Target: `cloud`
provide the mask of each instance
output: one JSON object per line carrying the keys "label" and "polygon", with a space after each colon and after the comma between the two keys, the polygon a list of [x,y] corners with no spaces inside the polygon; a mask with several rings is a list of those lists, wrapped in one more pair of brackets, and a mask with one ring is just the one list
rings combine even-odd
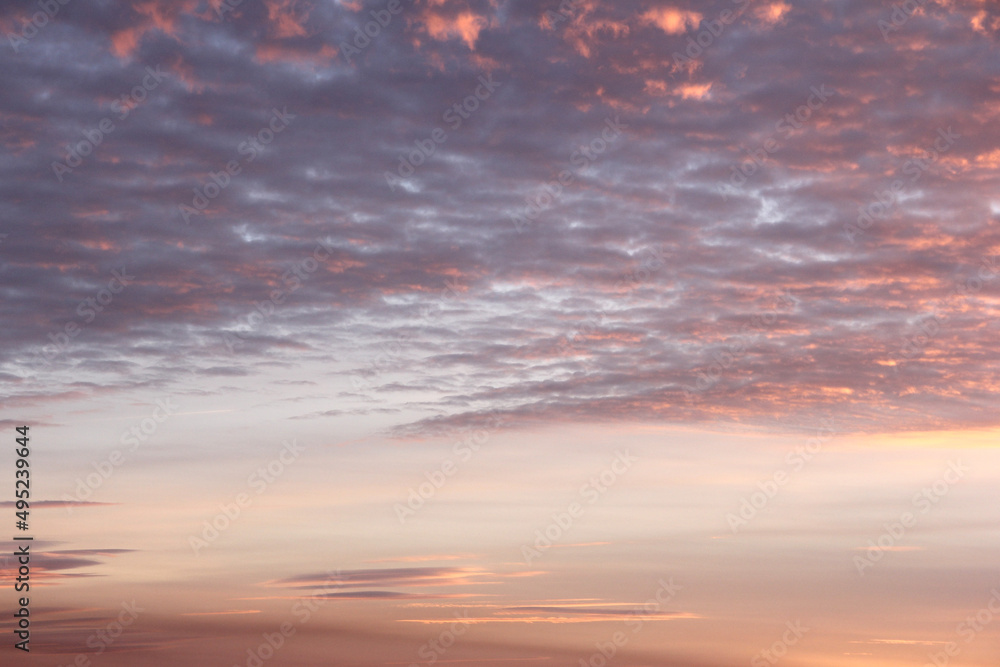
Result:
{"label": "cloud", "polygon": [[0,557],[0,581],[11,583],[18,577],[19,559],[14,555],[22,545],[28,544],[30,548],[31,580],[46,583],[58,583],[65,579],[102,576],[91,572],[67,572],[67,571],[104,565],[107,558],[134,552],[129,549],[80,549],[58,550],[48,548],[51,542],[7,542],[2,545],[4,556]]}
{"label": "cloud", "polygon": [[641,16],[644,21],[656,26],[669,35],[676,35],[683,34],[699,25],[703,19],[703,15],[695,11],[682,10],[675,7],[657,7],[649,10]]}
{"label": "cloud", "polygon": [[[93,506],[108,506],[117,504],[111,503],[88,501],[73,501],[51,500],[33,500],[30,507],[34,509],[49,508],[67,508],[65,507],[77,508]],[[16,501],[0,501],[0,507],[16,507]]]}
{"label": "cloud", "polygon": [[300,588],[330,587],[334,586],[338,588],[361,588],[371,586],[461,586],[480,583],[482,579],[495,576],[478,568],[436,567],[411,567],[409,568],[392,568],[345,570],[334,574],[308,574],[267,582],[266,586]]}
{"label": "cloud", "polygon": [[[820,411],[834,413],[845,432],[996,426],[996,272],[1000,233],[993,210],[996,188],[995,78],[987,61],[972,61],[963,77],[948,77],[944,61],[992,44],[989,9],[972,4],[921,14],[884,39],[877,28],[885,8],[837,2],[814,15],[771,2],[741,15],[696,56],[696,67],[676,67],[675,55],[730,3],[578,3],[563,22],[543,22],[547,4],[446,1],[408,7],[349,63],[338,53],[375,4],[245,3],[222,19],[210,6],[145,1],[123,12],[68,6],[18,53],[0,53],[4,126],[0,140],[18,158],[3,165],[6,235],[0,244],[5,320],[0,366],[5,408],[55,413],[57,403],[150,388],[177,390],[199,377],[199,395],[243,391],[281,379],[286,368],[328,383],[338,404],[305,417],[379,416],[392,433],[417,434],[474,424],[491,411],[506,414],[508,426],[588,420],[792,424]],[[883,215],[855,234],[848,231],[898,180],[902,189]],[[122,268],[135,278],[99,310],[91,306]],[[931,161],[935,140],[949,127],[960,138]],[[511,218],[539,203],[533,222],[519,233]],[[115,126],[96,146],[87,143],[105,117]],[[268,128],[276,111],[294,116],[280,134]],[[237,388],[211,385],[212,378],[240,377]],[[626,126],[613,143],[601,135],[617,122]],[[188,225],[180,210],[206,201]],[[835,90],[817,109],[813,89]],[[500,82],[487,99],[479,77]],[[55,80],[59,94],[34,95]],[[390,190],[386,173],[406,184]],[[147,66],[163,72],[154,87]],[[550,194],[567,173],[574,181]]]}

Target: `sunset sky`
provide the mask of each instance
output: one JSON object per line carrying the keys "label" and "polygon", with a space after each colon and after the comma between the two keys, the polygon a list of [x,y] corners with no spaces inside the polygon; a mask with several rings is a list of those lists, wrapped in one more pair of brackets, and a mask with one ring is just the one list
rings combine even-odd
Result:
{"label": "sunset sky", "polygon": [[[38,0],[0,3],[0,338],[0,456],[4,636],[0,664],[52,667],[318,667],[322,666],[671,667],[995,667],[1000,657],[1000,379],[1000,4],[986,0],[618,0]],[[31,654],[14,650],[14,444],[18,425],[31,432]]]}

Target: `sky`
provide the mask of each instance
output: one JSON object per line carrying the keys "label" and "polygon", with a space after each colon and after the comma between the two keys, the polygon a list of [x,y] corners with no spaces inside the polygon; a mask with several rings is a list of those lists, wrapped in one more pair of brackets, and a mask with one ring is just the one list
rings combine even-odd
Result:
{"label": "sky", "polygon": [[48,667],[522,665],[624,667],[996,665],[1000,635],[998,384],[1000,291],[1000,6],[987,0],[618,0],[147,0],[0,1],[0,438],[6,438],[1,508],[11,523],[0,557],[6,630],[14,629],[14,429],[31,428],[31,653],[16,650],[9,631],[0,662]]}

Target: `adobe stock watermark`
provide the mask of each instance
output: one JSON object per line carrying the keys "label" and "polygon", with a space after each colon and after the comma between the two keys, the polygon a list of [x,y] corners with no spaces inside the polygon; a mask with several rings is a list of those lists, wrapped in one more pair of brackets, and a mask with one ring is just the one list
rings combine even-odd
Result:
{"label": "adobe stock watermark", "polygon": [[780,132],[786,141],[791,138],[795,130],[801,129],[812,116],[814,112],[819,111],[836,91],[827,88],[826,83],[818,86],[810,86],[810,93],[805,102],[776,122],[774,131],[754,150],[744,149],[748,157],[738,164],[731,165],[728,185],[718,187],[725,201],[733,190],[739,191],[757,171],[763,167],[770,156],[779,151],[783,147],[776,137]]}
{"label": "adobe stock watermark", "polygon": [[421,661],[410,663],[409,667],[419,667],[421,663],[428,665],[432,665],[442,658],[445,654],[458,640],[466,632],[471,621],[468,617],[468,609],[455,613],[455,621],[447,628],[439,633],[437,637],[426,642],[418,649],[417,653]]}
{"label": "adobe stock watermark", "polygon": [[237,147],[237,157],[228,161],[223,169],[216,172],[209,171],[209,178],[194,188],[190,207],[185,204],[178,204],[180,213],[186,224],[190,224],[192,216],[202,215],[211,201],[218,197],[232,182],[233,178],[241,173],[244,165],[253,162],[277,136],[285,130],[297,116],[288,113],[286,106],[280,111],[276,108],[272,108],[272,115],[266,125],[253,134],[249,135]]}
{"label": "adobe stock watermark", "polygon": [[619,114],[605,119],[605,126],[598,135],[588,142],[580,146],[571,154],[569,162],[572,168],[560,171],[556,179],[543,184],[536,193],[527,195],[525,199],[528,206],[519,211],[508,216],[518,233],[523,232],[526,227],[535,222],[542,213],[555,205],[564,193],[565,188],[569,187],[584,171],[595,163],[622,135],[624,131],[630,127],[627,123],[622,122]]}
{"label": "adobe stock watermark", "polygon": [[[378,343],[380,352],[368,361],[367,365],[357,372],[351,374],[350,381],[355,391],[362,392],[373,392],[376,387],[376,381],[382,374],[403,366],[407,346],[413,343],[413,337],[408,334],[399,334],[389,341]],[[432,303],[422,305],[419,310],[419,320],[422,326],[428,326],[434,322],[445,305],[463,298],[464,291],[457,278],[444,278],[444,288],[440,289],[437,299]]]}
{"label": "adobe stock watermark", "polygon": [[[352,63],[353,58],[361,54],[392,22],[394,17],[404,11],[400,0],[388,0],[384,8],[370,11],[371,19],[362,25],[354,26],[354,38],[350,42],[343,41],[338,45],[339,52],[349,64]],[[414,0],[407,0],[408,4],[412,5]]]}
{"label": "adobe stock watermark", "polygon": [[751,660],[751,667],[768,667],[777,664],[781,658],[787,655],[790,648],[796,646],[809,629],[803,626],[801,622],[797,620],[793,622],[786,622],[786,629],[781,638],[777,640],[768,648],[757,653]]}
{"label": "adobe stock watermark", "polygon": [[[655,272],[667,264],[663,248],[653,247],[644,249],[637,254],[641,259],[638,266],[620,277],[615,283],[612,290],[618,292],[624,289],[629,291],[651,280]],[[602,331],[607,319],[608,315],[602,308],[588,314],[585,320],[571,334],[562,336],[558,339],[557,344],[561,354],[571,354],[573,346]]]}
{"label": "adobe stock watermark", "polygon": [[908,530],[916,526],[922,518],[949,493],[952,487],[964,478],[969,469],[959,461],[951,461],[948,468],[941,477],[928,486],[923,488],[912,497],[911,504],[917,512],[904,511],[895,522],[882,524],[886,531],[874,540],[868,540],[868,547],[857,547],[855,551],[865,551],[865,556],[853,556],[853,562],[860,576],[864,576],[866,570],[882,560],[887,552],[895,549]]}
{"label": "adobe stock watermark", "polygon": [[84,478],[76,478],[75,495],[63,494],[62,499],[67,501],[66,510],[72,515],[74,505],[88,500],[112,475],[127,459],[129,454],[133,453],[156,433],[160,426],[180,409],[172,401],[172,397],[158,399],[151,415],[134,424],[128,429],[122,432],[119,439],[122,448],[113,450],[105,459],[91,464],[95,471]]}
{"label": "adobe stock watermark", "polygon": [[815,435],[807,440],[805,445],[797,445],[792,451],[787,453],[784,460],[788,468],[775,471],[770,478],[757,482],[758,490],[742,498],[737,512],[728,512],[725,518],[731,530],[734,534],[754,520],[757,516],[790,480],[793,474],[798,472],[820,452],[824,444],[835,435],[832,418],[820,419],[821,426]]}
{"label": "adobe stock watermark", "polygon": [[376,381],[382,374],[390,371],[395,368],[401,367],[405,359],[406,346],[412,342],[412,337],[407,334],[399,334],[390,340],[378,342],[379,353],[369,359],[367,365],[360,370],[351,374],[349,380],[354,390],[363,393],[373,392],[377,386]]}
{"label": "adobe stock watermark", "polygon": [[277,309],[289,295],[300,289],[318,269],[320,265],[328,260],[333,255],[334,247],[324,239],[317,239],[316,244],[310,256],[296,263],[281,275],[283,287],[270,290],[267,299],[255,302],[254,307],[247,315],[238,319],[237,323],[238,329],[227,331],[222,334],[223,342],[231,355],[245,344],[250,335],[274,315]]}
{"label": "adobe stock watermark", "polygon": [[70,341],[81,333],[85,325],[92,323],[114,300],[116,296],[135,280],[135,276],[127,273],[125,268],[111,270],[111,277],[106,286],[98,291],[94,296],[83,299],[74,310],[83,323],[72,320],[66,323],[61,329],[50,332],[46,335],[52,344],[43,347],[39,356],[42,364],[49,366],[54,359],[69,349]]}
{"label": "adobe stock watermark", "polygon": [[982,258],[981,263],[975,274],[958,283],[938,306],[934,308],[932,313],[910,329],[903,339],[898,357],[894,359],[894,366],[898,368],[905,361],[911,361],[919,357],[923,354],[928,343],[938,335],[947,317],[940,309],[949,301],[955,297],[969,298],[981,291],[986,284],[994,279],[998,272],[997,256]]}
{"label": "adobe stock watermark", "polygon": [[[66,146],[66,154],[63,161],[52,161],[51,167],[59,182],[63,181],[65,175],[72,173],[74,169],[82,165],[85,157],[89,155],[104,141],[105,137],[115,131],[116,127],[114,120],[109,116],[100,120],[93,128],[82,130],[83,140]],[[112,102],[111,107],[120,122],[147,99],[149,93],[157,88],[165,77],[158,64],[155,68],[145,67],[146,75],[141,82]]]}
{"label": "adobe stock watermark", "polygon": [[[683,587],[673,582],[673,578],[669,577],[669,581],[658,580],[659,587],[653,596],[642,605],[635,608],[630,612],[630,617],[625,622],[634,635],[640,632],[643,628],[645,623],[661,611],[663,606],[672,600]],[[610,663],[623,647],[629,643],[631,637],[622,631],[615,631],[608,641],[595,643],[596,649],[588,659],[580,659],[578,667],[605,667]]]}
{"label": "adobe stock watermark", "polygon": [[24,20],[18,33],[8,33],[7,37],[15,53],[19,53],[21,49],[43,29],[60,11],[62,6],[69,4],[70,0],[38,0],[37,4],[41,10],[33,13],[29,18]]}
{"label": "adobe stock watermark", "polygon": [[[396,174],[388,171],[384,171],[384,178],[391,191],[396,191],[397,187],[402,187],[407,190],[411,190],[406,181],[415,174],[416,170],[437,153],[438,146],[445,143],[448,138],[448,132],[440,127],[434,127],[425,139],[414,140],[414,148],[407,153],[399,153]],[[489,100],[502,83],[493,80],[493,72],[486,76],[479,75],[477,86],[472,93],[450,106],[443,112],[442,117],[452,131],[457,131],[480,107],[483,102]]]}
{"label": "adobe stock watermark", "polygon": [[[246,650],[246,659],[241,663],[235,663],[232,667],[263,667],[264,663],[271,659],[297,633],[298,629],[291,621],[283,621],[275,632],[261,634],[263,641],[256,646]],[[325,596],[340,588],[339,582],[332,585],[326,585],[314,591],[311,597],[303,601],[298,601],[292,606],[291,613],[296,619],[300,625],[307,623],[315,612],[329,601]],[[339,569],[335,572],[327,571],[327,581],[334,580],[339,581],[340,573]]]}
{"label": "adobe stock watermark", "polygon": [[884,40],[888,43],[890,34],[898,30],[914,16],[918,10],[922,9],[928,0],[905,0],[901,3],[894,3],[893,8],[889,20],[884,19],[880,19],[877,24]]}
{"label": "adobe stock watermark", "polygon": [[583,0],[561,0],[556,12],[548,9],[544,12],[543,17],[546,23],[544,27],[550,30],[554,30],[556,26],[560,23],[571,20],[583,6]]}
{"label": "adobe stock watermark", "polygon": [[269,633],[265,632],[261,634],[263,641],[254,648],[246,649],[247,657],[243,664],[236,663],[232,667],[260,667],[274,656],[298,630],[291,622],[285,621],[280,624],[277,631]]}
{"label": "adobe stock watermark", "polygon": [[[867,204],[859,207],[859,214],[855,223],[845,223],[844,230],[850,242],[855,243],[855,237],[863,234],[872,227],[875,221],[887,218],[893,207],[899,200],[907,184],[901,177],[893,180],[887,189],[874,191],[874,199]],[[925,157],[907,160],[902,167],[902,173],[907,176],[910,184],[916,183],[945,152],[949,151],[960,136],[949,127],[937,130],[938,137],[934,140],[932,149],[925,150]]]}
{"label": "adobe stock watermark", "polygon": [[557,341],[557,345],[561,353],[566,354],[571,354],[575,346],[585,341],[589,337],[598,334],[604,327],[608,318],[607,312],[600,308],[599,310],[589,313],[584,321],[578,325],[576,329],[570,334],[561,336]]}
{"label": "adobe stock watermark", "polygon": [[91,659],[91,655],[96,656],[102,654],[122,636],[127,628],[131,626],[145,609],[137,606],[136,600],[128,603],[124,602],[120,605],[122,609],[118,614],[116,619],[111,621],[90,635],[86,641],[86,646],[93,650],[89,652],[82,652],[76,655],[73,660],[64,666],[60,663],[60,667],[91,667],[94,663]]}
{"label": "adobe stock watermark", "polygon": [[[200,555],[200,552],[214,542],[239,519],[245,509],[252,505],[254,497],[263,494],[290,466],[296,462],[305,448],[292,439],[284,442],[279,454],[265,465],[258,468],[248,476],[246,483],[248,490],[237,494],[232,501],[219,506],[220,511],[209,520],[204,521],[200,535],[190,535],[188,541],[195,555]],[[249,491],[255,492],[252,497]]]}
{"label": "adobe stock watermark", "polygon": [[412,341],[412,337],[407,334],[399,334],[387,341],[381,341],[378,345],[379,352],[373,357],[369,359],[367,365],[360,370],[351,374],[349,380],[354,390],[363,393],[373,392],[377,386],[376,380],[383,374],[404,365],[406,348]]}
{"label": "adobe stock watermark", "polygon": [[[995,588],[990,591],[991,596],[983,607],[967,617],[956,627],[956,632],[965,644],[969,644],[995,620],[1000,613],[1000,589]],[[962,648],[957,641],[950,641],[944,647],[942,651],[928,653],[928,662],[924,667],[945,667],[950,663],[951,659],[958,656],[961,652]]]}
{"label": "adobe stock watermark", "polygon": [[450,457],[444,460],[434,470],[423,473],[426,480],[421,482],[415,487],[409,487],[406,503],[395,503],[393,507],[400,524],[404,524],[428,503],[461,468],[462,464],[468,463],[489,441],[492,433],[504,423],[503,416],[497,411],[493,411],[483,428],[461,432],[461,437],[454,442],[451,451],[455,458]]}
{"label": "adobe stock watermark", "polygon": [[701,57],[725,31],[727,27],[736,21],[753,0],[732,0],[733,4],[739,7],[735,10],[727,9],[722,11],[715,20],[703,20],[699,26],[701,30],[694,36],[689,36],[685,50],[683,54],[677,51],[672,54],[674,71],[687,68]]}
{"label": "adobe stock watermark", "polygon": [[239,6],[243,4],[244,0],[222,0],[215,9],[219,19],[225,19],[227,13],[233,13]]}
{"label": "adobe stock watermark", "polygon": [[795,308],[796,302],[787,289],[777,297],[777,305],[767,311],[753,315],[748,323],[742,325],[738,334],[726,347],[724,351],[713,353],[713,362],[704,370],[697,371],[697,377],[694,386],[687,386],[683,388],[686,399],[690,402],[696,393],[708,391],[720,381],[724,372],[734,367],[747,353],[750,347],[766,329],[773,326],[781,313],[780,307]]}
{"label": "adobe stock watermark", "polygon": [[625,450],[616,452],[616,456],[609,466],[583,484],[579,490],[580,501],[575,500],[568,505],[565,511],[552,514],[552,522],[544,528],[535,531],[535,541],[533,545],[525,544],[521,546],[521,553],[528,565],[561,540],[577,521],[585,514],[587,507],[596,503],[635,463],[638,459]]}

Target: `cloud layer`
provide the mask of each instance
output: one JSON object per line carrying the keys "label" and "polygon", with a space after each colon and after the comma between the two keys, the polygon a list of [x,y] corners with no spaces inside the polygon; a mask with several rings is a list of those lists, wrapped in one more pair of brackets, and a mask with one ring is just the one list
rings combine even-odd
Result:
{"label": "cloud layer", "polygon": [[403,1],[392,14],[383,2],[153,2],[66,4],[40,29],[30,31],[31,11],[5,6],[0,23],[15,38],[2,52],[3,231],[0,276],[4,307],[0,375],[9,408],[144,387],[172,388],[188,378],[268,376],[275,366],[325,372],[335,411],[301,415],[396,414],[400,434],[475,422],[494,409],[510,423],[606,420],[788,422],[822,410],[836,412],[845,429],[888,430],[996,424],[998,216],[997,11],[989,2],[934,2],[903,22],[888,4],[853,2],[637,2]]}

